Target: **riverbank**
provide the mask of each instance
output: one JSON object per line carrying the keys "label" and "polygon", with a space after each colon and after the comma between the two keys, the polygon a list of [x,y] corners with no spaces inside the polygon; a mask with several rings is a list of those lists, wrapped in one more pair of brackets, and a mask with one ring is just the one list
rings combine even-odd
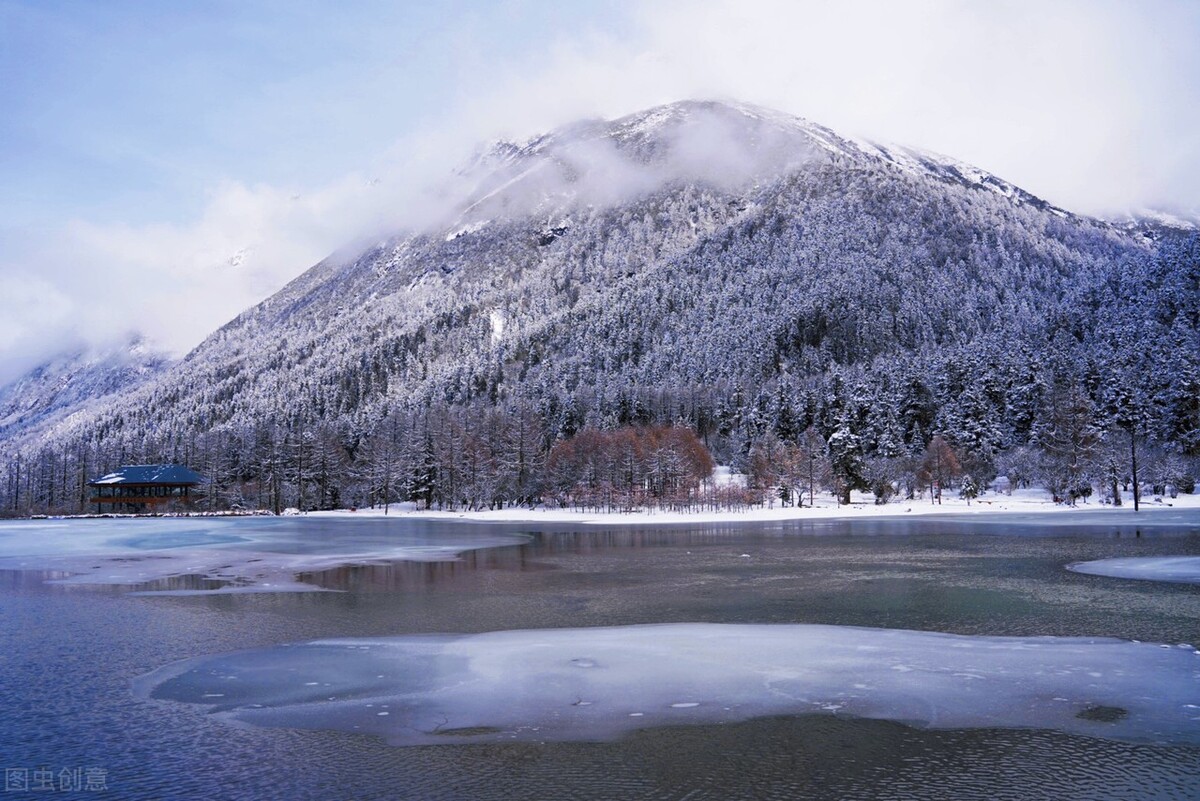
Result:
{"label": "riverbank", "polygon": [[[418,519],[451,519],[501,523],[566,523],[596,525],[644,525],[802,521],[806,520],[863,519],[879,517],[980,516],[1019,514],[1058,514],[1104,512],[1134,515],[1132,495],[1125,499],[1121,508],[1096,502],[1071,505],[1055,503],[1045,490],[1026,489],[1007,494],[990,493],[970,502],[956,497],[944,497],[940,503],[930,503],[929,498],[876,504],[868,493],[854,493],[850,505],[841,504],[831,495],[818,495],[814,506],[795,507],[776,504],[740,510],[685,510],[639,509],[631,511],[601,511],[565,508],[513,507],[498,510],[454,511],[424,510],[409,502],[371,508],[310,513],[309,516],[350,517],[388,516]],[[1175,498],[1141,499],[1141,510],[1200,510],[1200,494],[1181,494]]]}

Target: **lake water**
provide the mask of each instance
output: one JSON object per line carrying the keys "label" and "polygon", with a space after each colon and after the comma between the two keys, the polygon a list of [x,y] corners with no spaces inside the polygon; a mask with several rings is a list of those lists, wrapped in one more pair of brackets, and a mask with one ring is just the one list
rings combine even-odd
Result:
{"label": "lake water", "polygon": [[[1026,683],[1012,656],[1047,645],[1049,674],[1074,669],[1109,645],[1117,650],[1092,674],[1145,680],[1144,699],[1200,700],[1200,656],[1180,645],[1200,645],[1200,586],[1070,573],[1069,563],[1120,557],[1200,556],[1200,516],[1165,511],[1021,518],[910,520],[641,528],[334,519],[20,521],[0,524],[0,763],[12,781],[42,781],[103,780],[106,791],[77,791],[95,798],[755,799],[1186,799],[1200,797],[1200,722],[1139,730],[1138,692],[1127,690],[1129,709],[1100,698],[1081,715],[1057,715],[1051,699],[1013,709]],[[339,643],[329,678],[346,697],[367,692],[361,680],[395,650],[406,659],[429,646],[437,658],[379,683],[401,682],[414,709],[429,707],[441,691],[422,690],[425,675],[454,674],[441,650],[546,652],[570,667],[534,676],[499,673],[491,697],[469,699],[469,710],[504,725],[446,727],[430,746],[387,726],[376,736],[354,732],[350,712],[295,695],[282,718],[262,719],[249,706],[229,715],[204,682],[241,664],[238,679],[250,702],[315,670],[310,647],[283,645],[331,639]],[[911,671],[860,706],[817,708],[766,697],[737,677],[776,671],[807,638],[818,648],[874,649],[893,667]],[[599,695],[555,718],[560,727],[515,728],[576,667]],[[876,687],[890,680],[867,659],[822,669],[831,687]],[[927,690],[940,642],[957,684]],[[969,670],[952,667],[978,643],[1000,649]],[[770,687],[809,693],[813,677],[790,674]],[[290,582],[337,592],[262,592],[262,583]],[[200,659],[193,673],[172,679],[162,669],[184,659]],[[992,717],[957,719],[959,703],[980,704]],[[623,703],[620,726],[596,711]],[[1117,638],[1151,645],[1038,638]],[[843,626],[956,635],[888,634]],[[223,577],[172,576],[191,567]],[[82,573],[97,584],[53,583]],[[480,638],[411,637],[431,634],[486,635]],[[662,658],[636,660],[656,644]]]}

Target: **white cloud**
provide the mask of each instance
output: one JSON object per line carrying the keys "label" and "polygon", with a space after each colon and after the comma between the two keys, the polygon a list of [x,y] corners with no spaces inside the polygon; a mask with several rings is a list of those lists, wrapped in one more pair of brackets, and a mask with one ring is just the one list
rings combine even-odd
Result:
{"label": "white cloud", "polygon": [[[43,240],[18,263],[0,270],[0,381],[10,378],[39,359],[82,341],[94,345],[116,344],[134,331],[147,335],[153,344],[181,355],[226,321],[274,292],[305,269],[357,238],[434,218],[443,206],[423,191],[432,183],[431,174],[444,175],[444,161],[426,159],[423,165],[384,159],[371,174],[357,173],[310,190],[225,181],[213,188],[198,219],[180,224],[99,224],[83,220],[69,221],[52,240]],[[428,155],[430,142],[414,135],[405,151]]]}
{"label": "white cloud", "polygon": [[0,380],[17,375],[35,365],[38,359],[49,353],[60,351],[79,344],[82,339],[74,320],[75,303],[51,281],[39,275],[0,268],[0,284],[3,299],[0,303]]}
{"label": "white cloud", "polygon": [[777,107],[845,132],[936,150],[980,166],[1070,209],[1095,213],[1159,204],[1200,206],[1200,145],[1193,132],[1200,126],[1200,9],[1183,3],[1006,2],[985,4],[931,0],[837,3],[700,0],[643,5],[635,38],[624,40],[596,37],[581,42],[563,42],[540,56],[541,68],[511,76],[478,104],[481,115],[542,125],[591,112],[611,115],[688,96],[728,96]]}

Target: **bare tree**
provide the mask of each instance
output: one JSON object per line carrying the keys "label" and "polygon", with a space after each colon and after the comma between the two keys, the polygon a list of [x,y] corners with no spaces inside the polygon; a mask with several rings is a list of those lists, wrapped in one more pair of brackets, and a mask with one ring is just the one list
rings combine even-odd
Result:
{"label": "bare tree", "polygon": [[920,462],[918,476],[920,481],[930,488],[931,503],[940,504],[943,490],[951,485],[963,473],[957,456],[953,449],[940,434],[935,434],[926,448]]}

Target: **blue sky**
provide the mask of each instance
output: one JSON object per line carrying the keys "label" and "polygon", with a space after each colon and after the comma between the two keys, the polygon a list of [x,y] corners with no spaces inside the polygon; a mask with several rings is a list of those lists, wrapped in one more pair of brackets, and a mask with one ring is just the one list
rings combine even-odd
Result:
{"label": "blue sky", "polygon": [[1095,214],[1146,206],[1200,207],[1200,2],[1170,1],[1059,0],[986,2],[849,0],[835,4],[802,0],[559,0],[401,2],[0,0],[0,359],[0,383],[67,344],[99,344],[136,329],[178,353],[348,240],[404,225],[419,204],[414,187],[435,184],[484,138],[528,135],[582,116],[613,116],[684,97],[734,97],[795,113],[847,133],[925,147],[976,164],[1072,210]]}
{"label": "blue sky", "polygon": [[332,180],[370,161],[406,131],[443,115],[486,64],[501,70],[518,67],[537,43],[552,40],[560,31],[620,23],[608,4],[599,2],[497,4],[451,0],[428,3],[362,2],[157,2],[4,0],[0,6],[5,31],[0,61],[4,115],[0,117],[0,168],[9,180],[0,211],[10,225],[54,223],[66,212],[100,222],[182,221],[202,211],[204,186],[220,176],[252,183],[317,183]]}

